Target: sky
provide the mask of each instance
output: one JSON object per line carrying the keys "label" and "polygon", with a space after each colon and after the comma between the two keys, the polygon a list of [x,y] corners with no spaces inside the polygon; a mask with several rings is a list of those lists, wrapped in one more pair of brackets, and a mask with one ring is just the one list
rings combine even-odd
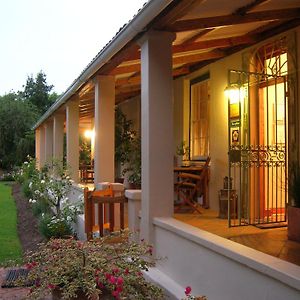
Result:
{"label": "sky", "polygon": [[107,44],[120,28],[132,18],[147,0],[0,0],[0,95],[15,91],[22,90],[28,76],[35,75],[42,70],[46,75],[48,84],[54,85],[53,91],[59,94],[65,91],[100,50]]}

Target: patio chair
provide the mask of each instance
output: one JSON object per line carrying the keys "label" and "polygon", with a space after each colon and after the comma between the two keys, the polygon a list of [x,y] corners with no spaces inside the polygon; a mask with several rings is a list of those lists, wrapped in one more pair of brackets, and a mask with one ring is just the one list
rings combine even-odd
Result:
{"label": "patio chair", "polygon": [[207,158],[203,166],[200,175],[196,174],[184,172],[178,174],[178,182],[175,183],[175,191],[181,203],[177,206],[176,210],[178,210],[185,204],[191,207],[195,211],[201,214],[201,213],[197,199],[200,195],[203,196],[203,202],[202,207],[207,208],[209,207],[208,188],[209,173],[209,169],[210,157]]}

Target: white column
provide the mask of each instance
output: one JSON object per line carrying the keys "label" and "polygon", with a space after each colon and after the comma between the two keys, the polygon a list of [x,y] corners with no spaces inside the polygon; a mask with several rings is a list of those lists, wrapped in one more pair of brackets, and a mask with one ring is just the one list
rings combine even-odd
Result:
{"label": "white column", "polygon": [[40,169],[40,149],[41,151],[40,147],[41,143],[40,142],[41,136],[40,129],[41,131],[40,127],[39,127],[35,129],[35,153],[36,167],[39,171]]}
{"label": "white column", "polygon": [[142,204],[141,237],[149,242],[153,242],[153,217],[171,217],[173,214],[173,160],[174,153],[173,148],[173,93],[172,70],[172,42],[175,38],[175,34],[164,32],[156,32],[152,31],[145,34],[140,42],[141,46],[141,92],[142,138]]}
{"label": "white column", "polygon": [[69,169],[71,178],[77,183],[79,180],[79,103],[77,99],[77,101],[73,100],[68,102],[66,106],[66,131],[67,145],[66,149],[67,155],[67,166]]}
{"label": "white column", "polygon": [[45,129],[44,125],[41,125],[39,128],[40,141],[39,154],[39,169],[40,169],[44,166],[45,162]]}
{"label": "white column", "polygon": [[50,164],[53,158],[53,121],[48,121],[45,125],[45,162]]}
{"label": "white column", "polygon": [[60,114],[58,114],[54,116],[53,127],[53,155],[54,159],[58,160],[62,162],[63,160],[63,153],[64,133],[64,115]]}
{"label": "white column", "polygon": [[94,179],[95,187],[97,183],[106,181],[110,182],[114,182],[114,153],[115,119],[114,107],[115,105],[115,81],[113,76],[97,76],[95,80],[95,120],[94,118],[95,133],[94,166]]}

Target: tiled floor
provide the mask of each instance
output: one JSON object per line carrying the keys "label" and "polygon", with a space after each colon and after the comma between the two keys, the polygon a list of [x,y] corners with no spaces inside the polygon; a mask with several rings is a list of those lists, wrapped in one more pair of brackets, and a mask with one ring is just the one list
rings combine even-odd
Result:
{"label": "tiled floor", "polygon": [[300,266],[300,243],[291,241],[287,239],[287,227],[267,229],[260,229],[254,226],[232,227],[228,228],[228,220],[218,218],[218,213],[211,210],[203,210],[203,214],[193,213],[185,213],[175,214],[174,217],[179,220],[191,225],[210,232],[233,241],[265,253],[298,265]]}

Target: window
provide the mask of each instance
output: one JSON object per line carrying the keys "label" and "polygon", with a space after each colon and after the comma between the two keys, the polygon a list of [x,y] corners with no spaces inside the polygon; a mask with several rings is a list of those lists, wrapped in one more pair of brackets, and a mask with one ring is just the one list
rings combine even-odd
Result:
{"label": "window", "polygon": [[191,81],[190,90],[190,160],[199,160],[204,157],[209,155],[209,106],[210,101],[209,74],[206,74]]}

